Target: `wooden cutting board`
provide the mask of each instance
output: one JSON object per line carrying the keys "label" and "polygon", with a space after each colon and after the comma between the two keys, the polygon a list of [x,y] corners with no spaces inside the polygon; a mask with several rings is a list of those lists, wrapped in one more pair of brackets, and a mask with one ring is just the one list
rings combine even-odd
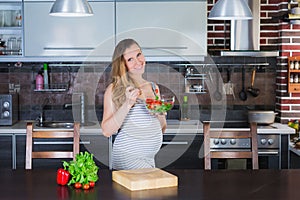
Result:
{"label": "wooden cutting board", "polygon": [[112,173],[112,179],[116,182],[123,186],[132,191],[141,190],[160,188],[167,187],[173,187],[178,185],[178,177],[165,171],[157,168],[147,168],[145,169],[124,170],[114,171]]}

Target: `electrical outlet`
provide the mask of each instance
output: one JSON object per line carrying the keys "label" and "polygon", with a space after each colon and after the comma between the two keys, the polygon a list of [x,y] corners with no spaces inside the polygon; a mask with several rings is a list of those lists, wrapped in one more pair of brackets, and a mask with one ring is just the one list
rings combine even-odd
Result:
{"label": "electrical outlet", "polygon": [[9,92],[12,93],[19,93],[20,91],[20,84],[9,83]]}

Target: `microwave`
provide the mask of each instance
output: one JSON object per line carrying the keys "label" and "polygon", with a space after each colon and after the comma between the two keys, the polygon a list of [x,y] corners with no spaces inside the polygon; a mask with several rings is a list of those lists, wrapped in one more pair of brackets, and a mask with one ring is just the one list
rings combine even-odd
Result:
{"label": "microwave", "polygon": [[18,94],[16,93],[12,93],[14,94],[0,94],[0,125],[12,125],[18,121],[18,109],[19,105],[18,100]]}

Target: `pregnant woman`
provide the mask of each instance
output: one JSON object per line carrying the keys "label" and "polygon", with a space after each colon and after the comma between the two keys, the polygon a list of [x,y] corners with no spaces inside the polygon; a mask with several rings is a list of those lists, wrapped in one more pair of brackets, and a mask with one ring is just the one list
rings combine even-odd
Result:
{"label": "pregnant woman", "polygon": [[101,126],[104,135],[108,137],[116,134],[112,152],[112,165],[115,170],[146,168],[155,168],[155,162],[154,157],[159,150],[162,144],[162,134],[165,130],[166,126],[166,119],[165,115],[156,115],[150,114],[146,108],[145,103],[145,98],[155,98],[155,95],[161,96],[157,84],[148,81],[143,78],[145,70],[145,58],[138,43],[131,39],[126,39],[119,42],[114,51],[112,62],[111,82],[106,89],[104,96],[103,117]]}

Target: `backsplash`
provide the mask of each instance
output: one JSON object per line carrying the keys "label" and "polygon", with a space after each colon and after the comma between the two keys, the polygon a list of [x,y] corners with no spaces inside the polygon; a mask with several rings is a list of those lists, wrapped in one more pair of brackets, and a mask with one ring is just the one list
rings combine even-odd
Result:
{"label": "backsplash", "polygon": [[[89,115],[93,118],[95,113],[98,120],[102,120],[102,113],[103,95],[106,87],[109,83],[110,63],[90,63],[86,64],[78,63],[49,63],[49,78],[50,84],[65,84],[69,87],[64,91],[55,91],[47,92],[35,91],[35,79],[37,74],[42,68],[43,63],[0,63],[0,89],[1,93],[8,93],[10,90],[19,92],[19,107],[21,120],[35,120],[43,110],[45,120],[71,120],[75,118],[70,107],[67,108],[63,105],[71,103],[76,103],[80,100],[76,93],[84,92],[87,100],[86,107]],[[240,113],[240,111],[257,108],[262,109],[272,109],[275,104],[275,71],[274,64],[277,60],[270,58],[238,58],[232,58],[214,57],[214,62],[223,65],[218,66],[220,73],[225,84],[227,81],[227,67],[232,69],[231,80],[234,86],[234,91],[233,95],[226,95],[227,109],[233,111]],[[176,97],[174,109],[166,116],[170,119],[178,119],[180,116],[180,106],[184,95],[188,95],[190,107],[198,109],[192,109],[190,115],[203,119],[209,118],[212,105],[212,96],[216,89],[214,89],[203,94],[186,94],[184,82],[185,68],[184,63],[169,63],[171,62],[160,63],[148,62],[146,66],[145,79],[158,83],[161,89],[161,93],[173,93]],[[238,96],[241,89],[241,66],[233,65],[239,63],[258,63],[264,61],[270,65],[262,67],[245,65],[245,87],[250,86],[251,74],[252,67],[257,67],[255,86],[260,89],[260,95],[257,97],[248,96],[247,101],[241,101]],[[227,118],[237,117],[239,116],[229,114]]]}

